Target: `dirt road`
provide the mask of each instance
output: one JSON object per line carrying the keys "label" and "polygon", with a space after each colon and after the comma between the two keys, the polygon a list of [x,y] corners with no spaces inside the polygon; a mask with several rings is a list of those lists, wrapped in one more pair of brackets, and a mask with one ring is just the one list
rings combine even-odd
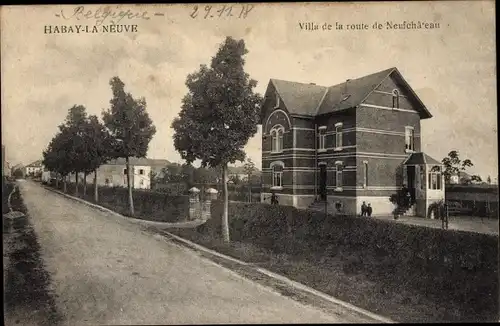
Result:
{"label": "dirt road", "polygon": [[248,280],[197,255],[191,251],[140,230],[138,226],[116,216],[99,211],[46,190],[33,182],[24,182],[19,185],[26,205],[33,220],[34,229],[38,237],[47,271],[51,274],[53,290],[57,296],[56,305],[65,325],[93,324],[181,324],[236,323],[334,323],[343,321],[278,294],[269,289]]}

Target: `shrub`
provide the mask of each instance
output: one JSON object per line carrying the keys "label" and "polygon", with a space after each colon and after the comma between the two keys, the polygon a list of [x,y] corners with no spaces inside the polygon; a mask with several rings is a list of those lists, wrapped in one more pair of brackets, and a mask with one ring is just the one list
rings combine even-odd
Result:
{"label": "shrub", "polygon": [[[149,190],[133,189],[133,197],[135,205],[135,217],[147,220],[167,222],[175,222],[185,220],[189,214],[189,197],[182,195],[171,195],[159,192]],[[99,204],[128,216],[128,192],[127,188],[121,187],[99,187]],[[87,192],[85,198],[83,195],[83,185],[79,184],[78,196],[90,201],[94,201],[94,190],[92,184],[87,184]],[[75,183],[67,183],[67,193],[74,195],[76,187]],[[62,189],[62,182],[58,188]]]}

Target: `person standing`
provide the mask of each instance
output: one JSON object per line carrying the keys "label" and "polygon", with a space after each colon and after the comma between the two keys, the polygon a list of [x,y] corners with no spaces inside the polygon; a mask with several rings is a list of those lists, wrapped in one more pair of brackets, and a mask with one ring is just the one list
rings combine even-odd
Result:
{"label": "person standing", "polygon": [[361,216],[366,216],[367,214],[367,206],[365,201],[364,200],[361,206]]}
{"label": "person standing", "polygon": [[366,214],[367,212],[368,217],[371,217],[372,213],[372,208],[370,203],[368,203],[368,205],[366,209]]}

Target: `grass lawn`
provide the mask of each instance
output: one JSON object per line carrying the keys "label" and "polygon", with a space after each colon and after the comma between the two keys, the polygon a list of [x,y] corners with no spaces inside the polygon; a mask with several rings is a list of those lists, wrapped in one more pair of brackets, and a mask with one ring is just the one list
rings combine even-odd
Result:
{"label": "grass lawn", "polygon": [[[378,257],[375,250],[371,255],[361,254],[351,249],[329,247],[319,253],[305,248],[301,253],[292,255],[274,252],[247,242],[234,242],[227,244],[216,238],[205,228],[194,229],[172,229],[168,231],[206,247],[267,269],[318,290],[355,305],[399,322],[427,322],[476,321],[496,320],[496,312],[486,309],[484,311],[469,302],[467,298],[458,299],[446,293],[431,293],[425,290],[418,290],[415,285],[420,280],[410,279],[412,274],[405,266],[391,266],[391,262],[382,256]],[[379,259],[378,267],[367,271],[365,266],[376,266]],[[420,282],[430,282],[425,277]]]}

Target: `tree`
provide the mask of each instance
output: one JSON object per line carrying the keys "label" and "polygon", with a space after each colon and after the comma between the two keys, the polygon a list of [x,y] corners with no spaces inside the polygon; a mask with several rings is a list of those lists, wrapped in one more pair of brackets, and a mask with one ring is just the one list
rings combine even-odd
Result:
{"label": "tree", "polygon": [[452,175],[459,175],[459,171],[464,171],[468,167],[472,167],[473,165],[470,159],[466,159],[462,161],[459,157],[458,151],[453,150],[448,153],[448,156],[442,159],[442,163],[445,169],[443,172],[446,182],[449,182]]}
{"label": "tree", "polygon": [[134,99],[130,93],[126,93],[124,88],[125,84],[121,81],[119,77],[113,77],[110,81],[113,96],[110,102],[111,107],[102,113],[103,121],[113,138],[114,142],[113,157],[122,157],[126,159],[127,182],[130,214],[134,216],[134,208],[132,192],[130,161],[130,157],[145,157],[147,153],[150,141],[156,132],[156,129],[146,110],[146,101],[144,98]]}
{"label": "tree", "polygon": [[224,207],[222,219],[222,233],[224,241],[230,242],[228,218],[227,165],[245,159],[243,148],[251,137],[256,133],[260,110],[259,106],[262,100],[261,96],[253,92],[257,82],[249,77],[244,70],[244,56],[248,53],[243,40],[236,40],[228,36],[211,61],[210,67],[201,64],[199,71],[188,75],[186,82],[188,93],[183,99],[181,111],[172,124],[174,131],[174,146],[186,162],[191,163],[198,159],[203,167],[221,167],[222,173]]}
{"label": "tree", "polygon": [[251,193],[252,186],[251,182],[252,180],[252,176],[255,170],[255,164],[249,157],[244,165],[244,170],[248,177],[247,181],[249,194],[249,202],[253,201],[252,200],[252,191]]}
{"label": "tree", "polygon": [[482,182],[482,178],[478,175],[472,175],[470,179],[470,180],[471,183],[475,182],[480,183]]}
{"label": "tree", "polygon": [[24,177],[24,173],[22,169],[20,168],[16,168],[13,173],[13,176],[18,179],[22,178]]}
{"label": "tree", "polygon": [[98,202],[98,189],[97,178],[98,168],[112,157],[113,153],[113,149],[115,145],[111,136],[104,125],[99,120],[97,116],[93,115],[88,117],[84,130],[84,141],[86,148],[84,167],[84,196],[86,192],[86,180],[87,174],[93,172],[94,174],[94,200]]}
{"label": "tree", "polygon": [[[89,148],[86,143],[86,138],[85,133],[88,123],[86,109],[83,105],[75,105],[69,109],[65,122],[65,127],[67,128],[67,132],[71,134],[70,145],[71,149],[67,154],[67,159],[70,166],[72,167],[71,172],[75,173],[75,195],[78,195],[79,179],[79,172],[85,172],[88,159],[87,154],[89,152]],[[85,177],[86,179],[86,172]]]}
{"label": "tree", "polygon": [[162,169],[163,175],[162,182],[165,183],[179,183],[184,181],[182,172],[183,172],[182,168],[183,169],[181,164],[176,163],[172,163]]}
{"label": "tree", "polygon": [[43,153],[43,164],[51,171],[57,172],[63,179],[63,191],[66,192],[67,181],[67,177],[74,169],[73,157],[75,156],[73,152],[74,148],[74,144],[72,140],[73,134],[69,128],[64,125],[59,125],[59,131],[52,139],[47,148]]}

